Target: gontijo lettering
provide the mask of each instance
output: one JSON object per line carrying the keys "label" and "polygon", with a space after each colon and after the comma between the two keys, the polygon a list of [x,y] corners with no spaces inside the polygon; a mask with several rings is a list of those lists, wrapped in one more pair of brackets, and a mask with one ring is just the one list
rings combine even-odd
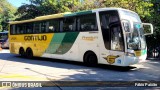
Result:
{"label": "gontijo lettering", "polygon": [[42,36],[38,35],[36,35],[32,36],[34,35],[30,35],[28,36],[24,36],[24,40],[27,41],[46,41],[47,40],[47,36],[45,35],[40,35]]}

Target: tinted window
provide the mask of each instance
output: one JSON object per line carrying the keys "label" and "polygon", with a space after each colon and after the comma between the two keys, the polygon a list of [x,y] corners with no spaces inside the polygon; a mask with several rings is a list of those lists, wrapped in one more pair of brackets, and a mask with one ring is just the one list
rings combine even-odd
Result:
{"label": "tinted window", "polygon": [[71,31],[75,31],[76,29],[76,18],[72,17],[73,18],[64,18],[63,23],[63,31],[66,32]]}
{"label": "tinted window", "polygon": [[83,15],[78,17],[78,30],[83,31],[97,31],[98,29],[96,19],[96,14],[90,14],[88,15]]}
{"label": "tinted window", "polygon": [[109,49],[113,50],[117,50],[120,51],[124,50],[123,38],[122,34],[122,30],[119,17],[118,12],[119,11],[107,11],[103,12],[100,12],[100,21],[102,32],[104,42],[106,49],[111,50]]}
{"label": "tinted window", "polygon": [[33,32],[33,24],[31,23],[27,23],[26,26],[26,30],[27,34],[32,34]]}
{"label": "tinted window", "polygon": [[10,34],[15,34],[15,25],[10,25]]}
{"label": "tinted window", "polygon": [[109,12],[107,15],[107,12],[101,12],[100,15],[100,21],[102,32],[104,42],[106,49],[110,50],[110,35],[109,22]]}
{"label": "tinted window", "polygon": [[46,29],[48,29],[47,27],[48,25],[46,24],[49,24],[45,21],[44,21],[40,23],[41,26],[40,33],[44,33],[49,30]]}
{"label": "tinted window", "polygon": [[15,33],[18,34],[20,33],[20,25],[18,24],[17,23]]}
{"label": "tinted window", "polygon": [[33,33],[40,33],[40,22],[35,22],[34,24],[34,28]]}
{"label": "tinted window", "polygon": [[48,26],[49,31],[47,32],[58,32],[59,30],[59,20],[50,20],[49,23],[49,28]]}

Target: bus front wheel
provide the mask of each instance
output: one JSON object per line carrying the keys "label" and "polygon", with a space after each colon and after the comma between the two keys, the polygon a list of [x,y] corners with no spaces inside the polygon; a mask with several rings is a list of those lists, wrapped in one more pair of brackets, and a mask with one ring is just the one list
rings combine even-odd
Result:
{"label": "bus front wheel", "polygon": [[33,52],[31,48],[29,48],[26,50],[26,54],[27,58],[32,58],[33,56]]}
{"label": "bus front wheel", "polygon": [[25,57],[25,52],[23,48],[22,47],[19,49],[19,53],[21,57]]}
{"label": "bus front wheel", "polygon": [[88,66],[96,66],[98,63],[97,57],[95,53],[90,51],[88,52],[86,52],[84,56],[84,63]]}

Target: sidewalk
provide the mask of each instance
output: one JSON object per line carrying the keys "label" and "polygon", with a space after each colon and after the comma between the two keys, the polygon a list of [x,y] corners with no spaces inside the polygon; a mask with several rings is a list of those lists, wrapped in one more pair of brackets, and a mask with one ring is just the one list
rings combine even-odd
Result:
{"label": "sidewalk", "polygon": [[159,61],[160,63],[160,58],[148,58],[145,60],[155,61]]}

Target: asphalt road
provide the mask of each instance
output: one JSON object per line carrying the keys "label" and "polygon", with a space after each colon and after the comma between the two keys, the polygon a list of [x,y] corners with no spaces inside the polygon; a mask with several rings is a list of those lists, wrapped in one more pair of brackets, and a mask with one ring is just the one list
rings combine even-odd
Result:
{"label": "asphalt road", "polygon": [[[83,65],[83,63],[73,62],[61,60],[45,58],[36,58],[30,59],[22,58],[17,55],[11,54],[10,55],[9,50],[4,50],[0,51],[0,81],[160,81],[160,60],[146,60],[146,62],[129,67],[125,68],[109,66],[105,65],[99,65],[95,67],[88,67]],[[90,90],[100,90],[113,89],[111,90],[120,89],[126,90],[129,88],[127,87],[61,87],[57,86],[58,87],[33,88],[0,88],[0,89],[5,90],[5,89],[10,90],[28,90],[32,89],[43,90],[51,90],[49,89],[56,90],[71,90],[69,89],[76,90],[74,89],[81,90],[85,90],[83,89]],[[137,87],[130,87],[130,90],[140,89],[153,90],[160,90],[160,87],[145,87],[141,88]]]}

